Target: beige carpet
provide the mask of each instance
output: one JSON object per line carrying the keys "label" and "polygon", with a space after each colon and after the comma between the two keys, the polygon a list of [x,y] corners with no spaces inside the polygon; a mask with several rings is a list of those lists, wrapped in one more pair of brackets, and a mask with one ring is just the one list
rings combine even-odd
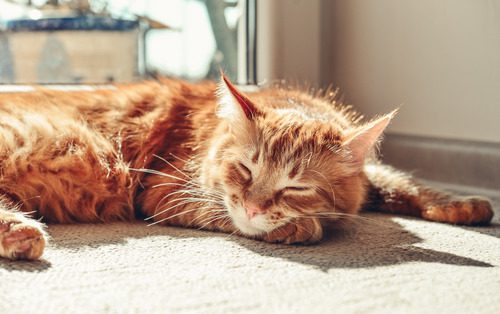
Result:
{"label": "beige carpet", "polygon": [[295,247],[267,244],[210,232],[164,227],[148,227],[142,223],[130,224],[51,226],[50,233],[53,238],[43,261],[34,263],[0,261],[0,313],[282,313],[500,313],[500,224],[485,228],[469,228],[432,223],[408,218],[398,218],[385,215],[370,214],[364,216],[370,220],[359,220],[354,231],[339,230],[331,232],[327,240],[319,246]]}

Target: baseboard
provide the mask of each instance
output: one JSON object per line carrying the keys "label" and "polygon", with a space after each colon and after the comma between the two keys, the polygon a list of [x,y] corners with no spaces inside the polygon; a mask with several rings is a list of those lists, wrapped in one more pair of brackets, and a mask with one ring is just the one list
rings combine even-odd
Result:
{"label": "baseboard", "polygon": [[451,186],[459,190],[483,191],[481,193],[499,197],[500,193],[500,144],[432,138],[391,133],[386,135],[381,147],[382,160],[387,163],[404,170],[409,171],[417,177]]}

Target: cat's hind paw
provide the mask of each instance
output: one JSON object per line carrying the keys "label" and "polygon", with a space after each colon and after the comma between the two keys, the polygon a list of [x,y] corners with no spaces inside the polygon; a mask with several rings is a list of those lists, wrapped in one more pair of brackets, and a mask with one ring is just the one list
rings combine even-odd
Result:
{"label": "cat's hind paw", "polygon": [[488,224],[491,220],[493,216],[493,210],[490,201],[484,198],[472,196],[474,197],[466,197],[446,202],[429,204],[422,210],[422,218],[433,221],[465,225],[481,225]]}
{"label": "cat's hind paw", "polygon": [[20,219],[7,217],[8,218],[0,218],[0,256],[3,257],[14,260],[22,259],[29,260],[35,260],[40,258],[44,250],[47,238],[42,226],[41,223],[22,216]]}

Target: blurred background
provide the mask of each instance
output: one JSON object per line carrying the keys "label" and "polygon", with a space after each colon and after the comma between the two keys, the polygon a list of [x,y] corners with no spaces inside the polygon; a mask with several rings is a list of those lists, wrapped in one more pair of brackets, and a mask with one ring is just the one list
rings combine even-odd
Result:
{"label": "blurred background", "polygon": [[388,130],[382,151],[384,160],[401,168],[415,171],[418,176],[459,189],[464,186],[481,194],[500,196],[500,0],[473,1],[465,0],[380,0],[374,1],[352,0],[215,0],[58,0],[0,0],[0,83],[94,83],[132,81],[161,74],[195,80],[216,77],[219,67],[241,85],[267,84],[275,80],[284,79],[321,89],[331,85],[340,89],[340,97],[369,117],[388,112],[397,107],[402,109]]}
{"label": "blurred background", "polygon": [[237,0],[146,0],[142,1],[132,0],[0,0],[0,24],[3,31],[0,38],[0,83],[69,83],[123,81],[133,81],[155,73],[195,80],[212,77],[221,66],[232,77],[236,77],[237,49],[237,24],[242,12]]}

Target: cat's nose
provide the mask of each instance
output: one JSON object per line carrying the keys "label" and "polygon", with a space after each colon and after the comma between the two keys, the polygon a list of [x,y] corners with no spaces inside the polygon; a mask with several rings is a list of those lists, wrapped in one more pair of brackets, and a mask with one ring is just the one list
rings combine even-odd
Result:
{"label": "cat's nose", "polygon": [[245,202],[244,205],[248,219],[252,219],[254,217],[259,214],[264,214],[265,212],[265,210],[261,207],[251,202]]}

